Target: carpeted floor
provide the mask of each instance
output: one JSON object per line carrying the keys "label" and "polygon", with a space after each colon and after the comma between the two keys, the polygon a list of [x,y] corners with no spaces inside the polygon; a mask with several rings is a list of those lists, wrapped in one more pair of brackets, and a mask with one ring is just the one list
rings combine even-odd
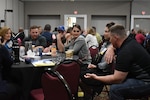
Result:
{"label": "carpeted floor", "polygon": [[[100,95],[96,96],[93,100],[109,100],[108,94],[109,93],[105,91],[107,91],[105,87],[104,86],[103,90]],[[148,99],[147,98],[139,99],[126,99],[128,100],[150,100],[150,96]],[[81,97],[80,96],[78,100],[83,100],[83,94]],[[109,90],[109,85],[107,85],[107,89]]]}
{"label": "carpeted floor", "polygon": [[100,95],[96,96],[93,100],[109,100],[108,94],[106,92],[102,92]]}
{"label": "carpeted floor", "polygon": [[[106,92],[106,88],[104,88],[100,95],[96,96],[93,100],[109,100],[108,93]],[[83,100],[83,96],[84,95],[80,95],[78,100]],[[81,92],[79,88],[80,93],[82,94],[82,90]],[[109,86],[106,87],[109,89]]]}
{"label": "carpeted floor", "polygon": [[[109,100],[108,96],[106,92],[102,92],[100,95],[96,96],[93,100]],[[77,100],[83,100],[83,97],[79,97],[79,99]]]}

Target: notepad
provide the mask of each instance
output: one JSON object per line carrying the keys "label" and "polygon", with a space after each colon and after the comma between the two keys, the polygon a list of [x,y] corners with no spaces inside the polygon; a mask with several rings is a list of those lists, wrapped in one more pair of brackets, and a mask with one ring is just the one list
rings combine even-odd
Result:
{"label": "notepad", "polygon": [[49,66],[55,66],[55,63],[50,59],[44,59],[40,60],[34,61],[31,63],[36,67]]}

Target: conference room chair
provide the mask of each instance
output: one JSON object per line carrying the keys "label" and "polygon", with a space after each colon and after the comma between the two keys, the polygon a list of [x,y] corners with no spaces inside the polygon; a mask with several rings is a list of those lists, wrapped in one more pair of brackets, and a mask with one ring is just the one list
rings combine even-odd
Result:
{"label": "conference room chair", "polygon": [[[69,59],[67,59],[61,62],[61,63],[57,65],[55,69],[52,69],[58,71],[64,78],[67,82],[70,88],[73,98],[73,99],[77,99],[78,98],[77,94],[78,94],[79,81],[80,73],[80,65],[79,65],[77,60]],[[43,90],[41,87],[40,89],[36,89],[32,90],[30,94],[31,94],[31,96],[32,100],[44,100],[44,95]]]}
{"label": "conference room chair", "polygon": [[70,88],[72,95],[74,98],[72,98],[76,100],[78,98],[77,94],[78,94],[79,81],[80,77],[80,66],[77,60],[69,59],[67,59],[65,60],[58,65],[55,70],[59,72],[64,78],[67,82]]}
{"label": "conference room chair", "polygon": [[91,57],[92,57],[92,63],[95,57],[97,53],[98,55],[99,49],[97,46],[93,45],[89,48],[89,49]]}
{"label": "conference room chair", "polygon": [[49,71],[43,74],[42,77],[42,86],[44,94],[44,100],[63,100],[61,99],[68,100],[73,100],[70,88],[69,88],[68,84],[61,74],[60,75],[58,71],[54,71],[50,70]]}
{"label": "conference room chair", "polygon": [[63,77],[58,71],[49,70],[47,71],[44,73],[43,73],[41,81],[42,81],[42,88],[33,90],[31,91],[32,99],[33,100],[73,100],[72,94],[67,82],[65,80]]}

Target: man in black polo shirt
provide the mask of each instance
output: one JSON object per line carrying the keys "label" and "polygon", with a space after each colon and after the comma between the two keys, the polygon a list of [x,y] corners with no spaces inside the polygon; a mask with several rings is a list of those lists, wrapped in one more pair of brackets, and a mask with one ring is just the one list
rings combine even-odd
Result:
{"label": "man in black polo shirt", "polygon": [[112,43],[113,47],[117,49],[116,65],[115,67],[114,74],[105,76],[98,76],[94,74],[89,74],[88,72],[85,76],[85,78],[92,78],[100,81],[105,83],[112,84],[110,90],[110,100],[125,100],[125,98],[129,98],[142,97],[150,94],[150,56],[144,48],[133,39],[127,36],[125,29],[122,25],[115,25],[110,28],[110,42]]}

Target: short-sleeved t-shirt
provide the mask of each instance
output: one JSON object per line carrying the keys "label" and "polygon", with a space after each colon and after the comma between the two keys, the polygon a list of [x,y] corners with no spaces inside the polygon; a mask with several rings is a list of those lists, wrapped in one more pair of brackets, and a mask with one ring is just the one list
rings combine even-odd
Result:
{"label": "short-sleeved t-shirt", "polygon": [[116,60],[116,64],[115,69],[119,71],[126,72],[128,72],[128,74],[127,78],[134,78],[149,82],[150,82],[150,56],[146,50],[139,44],[135,41],[137,40],[131,39],[129,36],[123,43],[119,49]]}
{"label": "short-sleeved t-shirt", "polygon": [[39,35],[38,38],[33,40],[30,35],[29,37],[28,37],[24,39],[22,45],[25,45],[24,43],[26,42],[24,41],[32,41],[32,45],[35,45],[35,48],[37,46],[41,46],[46,47],[47,43],[46,42],[46,38],[43,36]]}

